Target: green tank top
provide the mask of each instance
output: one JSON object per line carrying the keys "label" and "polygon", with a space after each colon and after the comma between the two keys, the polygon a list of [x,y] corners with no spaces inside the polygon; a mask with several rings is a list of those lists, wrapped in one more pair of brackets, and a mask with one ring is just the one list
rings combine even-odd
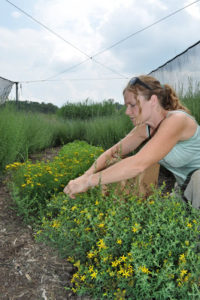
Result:
{"label": "green tank top", "polygon": [[[172,149],[163,159],[159,161],[160,164],[173,173],[179,185],[183,185],[188,175],[193,171],[197,169],[200,169],[200,127],[198,124],[195,134],[190,138],[186,140],[178,142]],[[184,111],[180,110],[175,110],[177,111],[169,111],[168,115],[175,112],[185,113],[186,114],[191,118],[195,120],[193,117]]]}

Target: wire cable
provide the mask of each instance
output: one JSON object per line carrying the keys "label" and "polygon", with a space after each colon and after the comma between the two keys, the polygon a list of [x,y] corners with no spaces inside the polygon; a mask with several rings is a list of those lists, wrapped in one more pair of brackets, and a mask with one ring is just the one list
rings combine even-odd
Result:
{"label": "wire cable", "polygon": [[[90,57],[92,60],[108,69],[117,74],[118,73],[116,71],[108,67],[97,61],[93,58],[105,52],[122,43],[132,37],[146,30],[163,21],[182,11],[191,6],[199,2],[200,0],[197,0],[177,10],[162,18],[143,28],[131,34],[115,43],[108,47],[98,52],[91,56]],[[66,69],[68,70],[64,70],[56,75],[55,75],[50,78],[54,78],[66,72],[71,69]],[[88,61],[88,59],[84,61],[81,64],[84,62]],[[118,74],[121,76],[125,77],[119,73]],[[77,65],[73,66],[76,67]]]}
{"label": "wire cable", "polygon": [[[87,57],[87,60],[85,60],[55,75],[48,78],[46,79],[50,79],[59,76],[59,75],[68,71],[82,64],[87,61],[92,59],[92,56],[89,56],[89,55],[67,40],[53,30],[46,26],[46,25],[39,21],[28,13],[10,1],[8,0],[4,0],[14,7],[31,19],[38,24],[61,40],[68,44],[79,52]],[[105,68],[110,70],[110,71],[123,77],[124,78],[128,78],[113,69],[110,68],[105,66],[104,64],[97,61],[98,60],[92,60],[96,63],[99,64]]]}
{"label": "wire cable", "polygon": [[86,53],[80,49],[76,46],[72,44],[72,43],[68,41],[60,35],[53,30],[48,27],[44,24],[39,21],[28,13],[10,1],[8,0],[4,0],[7,2],[11,5],[13,6],[21,12],[27,16],[35,22],[37,23],[45,29],[63,41],[68,44],[75,49],[86,56],[90,59],[91,57]]}
{"label": "wire cable", "polygon": [[105,52],[122,43],[128,39],[144,31],[161,22],[172,16],[189,7],[199,2],[200,0],[197,0],[181,8],[162,18],[143,28],[131,34],[115,43],[91,56],[90,56],[86,53],[71,43],[51,29],[39,21],[10,1],[8,0],[4,0],[30,18],[48,31],[53,34],[66,43],[87,57],[87,59],[73,66],[62,71],[55,75],[40,81],[46,81],[56,77],[71,70],[88,61],[88,60],[92,60],[96,63],[111,71],[112,72],[121,76],[124,78],[128,78],[115,70],[111,68],[106,66],[102,63],[93,58]]}
{"label": "wire cable", "polygon": [[131,34],[115,43],[108,47],[102,50],[91,56],[93,58],[105,52],[122,43],[128,39],[144,31],[161,22],[185,9],[199,2],[200,0],[197,0],[177,10],[162,18],[143,28]]}
{"label": "wire cable", "polygon": [[105,81],[110,80],[122,80],[122,78],[120,77],[107,77],[102,78],[72,78],[60,79],[42,80],[26,81],[20,81],[20,83],[24,83],[28,84],[30,83],[47,82],[54,82],[71,81],[96,81],[103,80],[101,81],[107,80]]}

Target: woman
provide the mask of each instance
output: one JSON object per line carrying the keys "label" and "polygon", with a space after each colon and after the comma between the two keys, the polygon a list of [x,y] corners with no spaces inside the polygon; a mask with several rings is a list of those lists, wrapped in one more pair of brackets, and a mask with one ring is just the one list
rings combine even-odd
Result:
{"label": "woman", "polygon": [[[150,76],[139,76],[131,79],[125,88],[123,92],[126,109],[126,113],[130,118],[134,125],[134,129],[123,139],[118,143],[103,153],[83,176],[69,182],[63,191],[72,198],[75,198],[75,194],[88,190],[88,188],[101,184],[107,184],[133,178],[155,163],[158,162],[173,173],[179,186],[184,188],[184,197],[191,202],[193,207],[200,208],[200,194],[198,196],[200,179],[200,127],[195,120],[189,113],[186,107],[181,104],[174,90],[167,84],[161,85],[159,81]],[[134,155],[123,159],[108,167],[107,162],[119,156],[123,158],[126,155],[136,149],[146,140],[145,145]]]}

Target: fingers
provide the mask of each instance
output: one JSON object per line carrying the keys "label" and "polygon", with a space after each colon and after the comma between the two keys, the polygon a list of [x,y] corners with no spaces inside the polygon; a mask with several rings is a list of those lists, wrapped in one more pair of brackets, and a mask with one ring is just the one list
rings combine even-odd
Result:
{"label": "fingers", "polygon": [[75,197],[74,195],[79,193],[86,192],[88,189],[89,188],[88,183],[88,176],[82,176],[74,180],[71,180],[64,189],[63,192],[68,195],[71,197],[69,198],[75,199]]}
{"label": "fingers", "polygon": [[63,191],[65,194],[69,194],[71,192],[71,188],[70,188],[72,181],[71,179],[65,187]]}
{"label": "fingers", "polygon": [[68,186],[66,186],[63,191],[65,194],[69,194],[70,191],[69,190]]}
{"label": "fingers", "polygon": [[73,195],[69,187],[68,188],[68,184],[64,189],[63,192],[70,197],[70,198],[75,199],[75,195]]}

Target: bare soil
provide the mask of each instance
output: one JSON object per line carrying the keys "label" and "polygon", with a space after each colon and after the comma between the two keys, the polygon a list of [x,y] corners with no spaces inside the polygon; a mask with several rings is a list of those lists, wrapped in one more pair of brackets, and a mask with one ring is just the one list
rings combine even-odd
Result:
{"label": "bare soil", "polygon": [[[43,244],[36,243],[34,239],[34,233],[31,227],[24,224],[22,219],[16,213],[11,197],[4,181],[0,181],[0,186],[0,300],[60,300],[70,299],[71,300],[90,299],[87,297],[78,297],[69,290],[64,289],[70,286],[70,280],[74,271],[73,266],[65,259],[61,259],[58,254],[52,249]],[[58,152],[60,148],[48,149],[31,157],[33,161],[42,159],[47,160],[51,160]],[[170,191],[174,183],[173,177],[168,172],[164,172],[161,168],[159,179],[159,185],[161,185],[164,179],[166,183],[166,190]]]}

